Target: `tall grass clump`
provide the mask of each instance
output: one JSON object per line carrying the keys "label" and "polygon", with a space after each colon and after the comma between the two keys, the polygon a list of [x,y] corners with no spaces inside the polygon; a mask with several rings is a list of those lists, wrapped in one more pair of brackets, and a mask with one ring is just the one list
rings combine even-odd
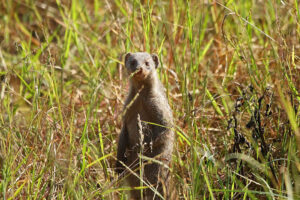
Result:
{"label": "tall grass clump", "polygon": [[221,1],[173,0],[167,1],[147,0],[139,1],[111,0],[72,0],[2,0],[0,6],[0,197],[5,199],[128,199],[128,187],[122,184],[114,170],[116,155],[116,139],[120,131],[122,107],[128,88],[127,76],[123,67],[123,55],[127,52],[144,51],[158,53],[162,65],[158,70],[175,117],[176,144],[173,157],[172,176],[180,199],[300,199],[300,45],[300,6],[298,0],[238,1]]}

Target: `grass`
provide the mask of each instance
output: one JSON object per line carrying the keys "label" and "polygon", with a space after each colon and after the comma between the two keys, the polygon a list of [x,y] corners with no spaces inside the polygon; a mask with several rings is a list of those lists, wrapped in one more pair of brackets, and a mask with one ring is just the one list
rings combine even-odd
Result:
{"label": "grass", "polygon": [[300,13],[298,0],[238,1],[209,1],[183,0],[159,1],[151,0],[75,1],[2,0],[0,6],[0,150],[0,196],[4,199],[126,199],[129,188],[120,184],[114,171],[116,151],[116,140],[120,131],[123,102],[128,90],[127,76],[124,69],[122,56],[127,52],[144,51],[158,54],[162,65],[157,71],[166,89],[168,98],[176,120],[176,141],[173,159],[172,174],[180,199],[300,199],[300,57],[300,25]]}

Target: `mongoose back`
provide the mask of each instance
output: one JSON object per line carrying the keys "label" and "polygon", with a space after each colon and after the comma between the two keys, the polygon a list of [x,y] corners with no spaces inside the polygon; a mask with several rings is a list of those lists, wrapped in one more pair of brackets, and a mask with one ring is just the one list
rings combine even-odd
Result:
{"label": "mongoose back", "polygon": [[[125,102],[123,114],[123,124],[118,143],[116,170],[120,174],[125,170],[128,174],[127,180],[131,187],[137,187],[141,185],[141,179],[138,177],[143,167],[143,185],[152,187],[145,189],[141,194],[141,190],[131,190],[131,199],[141,199],[142,194],[144,199],[162,199],[160,198],[170,199],[168,189],[171,175],[168,168],[172,157],[174,138],[174,133],[171,129],[173,125],[173,119],[172,112],[165,94],[164,88],[159,79],[156,70],[159,64],[158,58],[156,54],[150,54],[143,52],[129,53],[125,55],[125,66],[130,76],[130,88],[128,96]],[[140,153],[144,156],[152,159],[152,162],[147,159],[141,161]],[[122,163],[131,169],[127,170]],[[139,165],[143,162],[142,167]],[[133,175],[132,171],[136,172]]]}

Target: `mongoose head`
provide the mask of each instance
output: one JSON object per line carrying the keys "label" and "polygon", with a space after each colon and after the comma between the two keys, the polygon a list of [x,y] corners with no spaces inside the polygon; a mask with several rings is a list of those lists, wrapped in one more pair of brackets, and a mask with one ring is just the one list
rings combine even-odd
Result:
{"label": "mongoose head", "polygon": [[152,80],[156,74],[156,68],[157,68],[159,64],[158,57],[156,54],[149,54],[145,52],[138,52],[136,53],[127,53],[125,57],[125,66],[132,80],[135,82],[141,83],[145,83]]}

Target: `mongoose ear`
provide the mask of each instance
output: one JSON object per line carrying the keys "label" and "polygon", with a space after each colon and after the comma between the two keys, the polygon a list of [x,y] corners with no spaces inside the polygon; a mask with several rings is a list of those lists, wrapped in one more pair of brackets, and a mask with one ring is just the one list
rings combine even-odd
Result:
{"label": "mongoose ear", "polygon": [[127,53],[125,56],[125,60],[124,64],[125,66],[128,59],[131,55],[131,53]]}
{"label": "mongoose ear", "polygon": [[155,68],[157,68],[159,64],[159,60],[157,54],[151,54],[153,60],[155,64]]}

